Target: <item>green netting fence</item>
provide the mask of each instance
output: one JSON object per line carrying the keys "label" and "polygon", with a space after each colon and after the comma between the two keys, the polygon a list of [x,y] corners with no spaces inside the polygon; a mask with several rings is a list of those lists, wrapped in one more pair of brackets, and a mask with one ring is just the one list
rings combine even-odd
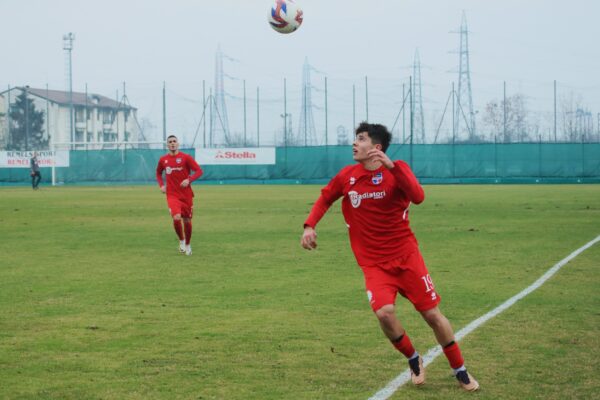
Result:
{"label": "green netting fence", "polygon": [[[392,159],[401,159],[408,162],[423,183],[496,183],[535,182],[587,182],[600,183],[600,143],[537,143],[495,144],[483,144],[390,146],[388,153]],[[282,147],[276,149],[276,163],[272,165],[203,165],[205,171],[202,181],[224,183],[319,183],[329,179],[345,165],[353,163],[351,146],[323,146],[319,147]],[[155,166],[165,150],[137,149],[121,150],[70,150],[70,167],[55,168],[55,179],[58,184],[120,184],[155,183]],[[23,184],[29,182],[29,170],[25,168],[0,168],[0,184]],[[43,182],[48,183],[51,179],[51,168],[42,168]],[[195,149],[182,149],[193,156]]]}

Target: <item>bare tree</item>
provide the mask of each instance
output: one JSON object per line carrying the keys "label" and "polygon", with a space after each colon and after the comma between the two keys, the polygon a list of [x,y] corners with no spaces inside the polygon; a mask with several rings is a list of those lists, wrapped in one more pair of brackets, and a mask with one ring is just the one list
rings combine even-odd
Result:
{"label": "bare tree", "polygon": [[501,137],[503,134],[503,102],[499,102],[496,100],[492,100],[486,104],[484,113],[483,118],[484,125],[488,127],[491,138]]}
{"label": "bare tree", "polygon": [[530,140],[531,136],[529,121],[529,112],[526,102],[526,96],[520,93],[517,93],[506,99],[506,103],[503,101],[493,100],[487,103],[483,120],[484,124],[487,126],[491,136],[501,138],[501,141],[507,143],[519,141],[522,142]]}
{"label": "bare tree", "polygon": [[561,98],[560,107],[560,116],[562,124],[563,134],[563,140],[571,142],[575,142],[587,140],[592,140],[594,135],[593,126],[593,115],[591,111],[584,106],[581,95],[571,92]]}

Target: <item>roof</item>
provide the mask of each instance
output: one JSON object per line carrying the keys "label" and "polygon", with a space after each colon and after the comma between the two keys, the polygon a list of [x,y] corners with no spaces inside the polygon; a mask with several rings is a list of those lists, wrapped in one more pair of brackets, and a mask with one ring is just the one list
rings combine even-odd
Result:
{"label": "roof", "polygon": [[[87,93],[87,99],[86,97],[86,93],[76,92],[72,92],[73,105],[80,106],[93,106],[101,108],[109,108],[114,109],[118,108],[123,109],[137,109],[131,105],[120,103],[113,99],[100,95],[92,93]],[[44,89],[28,88],[28,93],[55,103],[66,106],[70,105],[69,96],[70,93],[66,91],[50,90]],[[15,87],[10,90],[16,89],[24,90],[24,87]]]}

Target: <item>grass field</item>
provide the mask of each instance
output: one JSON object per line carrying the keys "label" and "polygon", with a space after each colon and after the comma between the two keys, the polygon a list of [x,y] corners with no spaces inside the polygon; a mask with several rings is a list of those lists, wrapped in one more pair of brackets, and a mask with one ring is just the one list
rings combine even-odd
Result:
{"label": "grass field", "polygon": [[[163,197],[155,186],[43,188],[36,192],[26,188],[0,188],[0,399],[367,399],[405,369],[406,363],[384,338],[366,300],[361,273],[351,254],[339,204],[334,206],[319,225],[319,250],[307,253],[298,246],[302,223],[319,191],[319,186],[197,186],[192,257],[180,256]],[[600,234],[600,185],[522,186],[426,186],[426,202],[411,209],[412,225],[437,288],[443,298],[441,308],[457,330],[525,288],[561,259]],[[600,397],[600,244],[578,256],[538,290],[461,341],[467,365],[482,385],[479,394],[461,393],[442,356],[428,368],[428,384],[421,389],[405,385],[391,398],[432,399],[474,398],[483,399],[587,399]],[[399,299],[399,315],[420,353],[436,345],[433,334],[405,300]]]}

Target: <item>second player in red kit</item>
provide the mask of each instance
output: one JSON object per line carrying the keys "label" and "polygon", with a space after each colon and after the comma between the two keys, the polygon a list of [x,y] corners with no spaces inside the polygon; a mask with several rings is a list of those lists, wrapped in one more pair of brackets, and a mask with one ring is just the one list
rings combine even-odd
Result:
{"label": "second player in red kit", "polygon": [[[167,138],[168,153],[160,158],[156,170],[156,178],[162,192],[166,194],[167,202],[173,221],[173,225],[180,242],[179,251],[188,255],[192,255],[191,244],[193,207],[193,202],[194,194],[190,184],[202,175],[203,171],[191,155],[180,152],[178,140],[176,136],[172,135]],[[166,186],[163,180],[163,171],[166,176]]]}
{"label": "second player in red kit", "polygon": [[425,373],[422,360],[395,314],[395,302],[398,293],[409,300],[432,329],[446,356],[460,386],[469,392],[479,389],[479,383],[467,372],[462,355],[449,322],[438,308],[441,298],[435,289],[434,284],[421,255],[417,241],[409,225],[409,207],[411,203],[418,204],[424,201],[424,191],[407,163],[400,161],[392,161],[385,153],[391,141],[391,135],[384,125],[363,123],[356,130],[356,136],[353,145],[353,157],[358,163],[344,168],[323,188],[305,223],[300,245],[309,250],[317,247],[315,226],[334,202],[342,197],[342,212],[348,229],[351,247],[357,261],[363,272],[368,299],[371,307],[378,319],[382,330],[396,349],[407,357],[413,384],[420,385],[425,384]]}

